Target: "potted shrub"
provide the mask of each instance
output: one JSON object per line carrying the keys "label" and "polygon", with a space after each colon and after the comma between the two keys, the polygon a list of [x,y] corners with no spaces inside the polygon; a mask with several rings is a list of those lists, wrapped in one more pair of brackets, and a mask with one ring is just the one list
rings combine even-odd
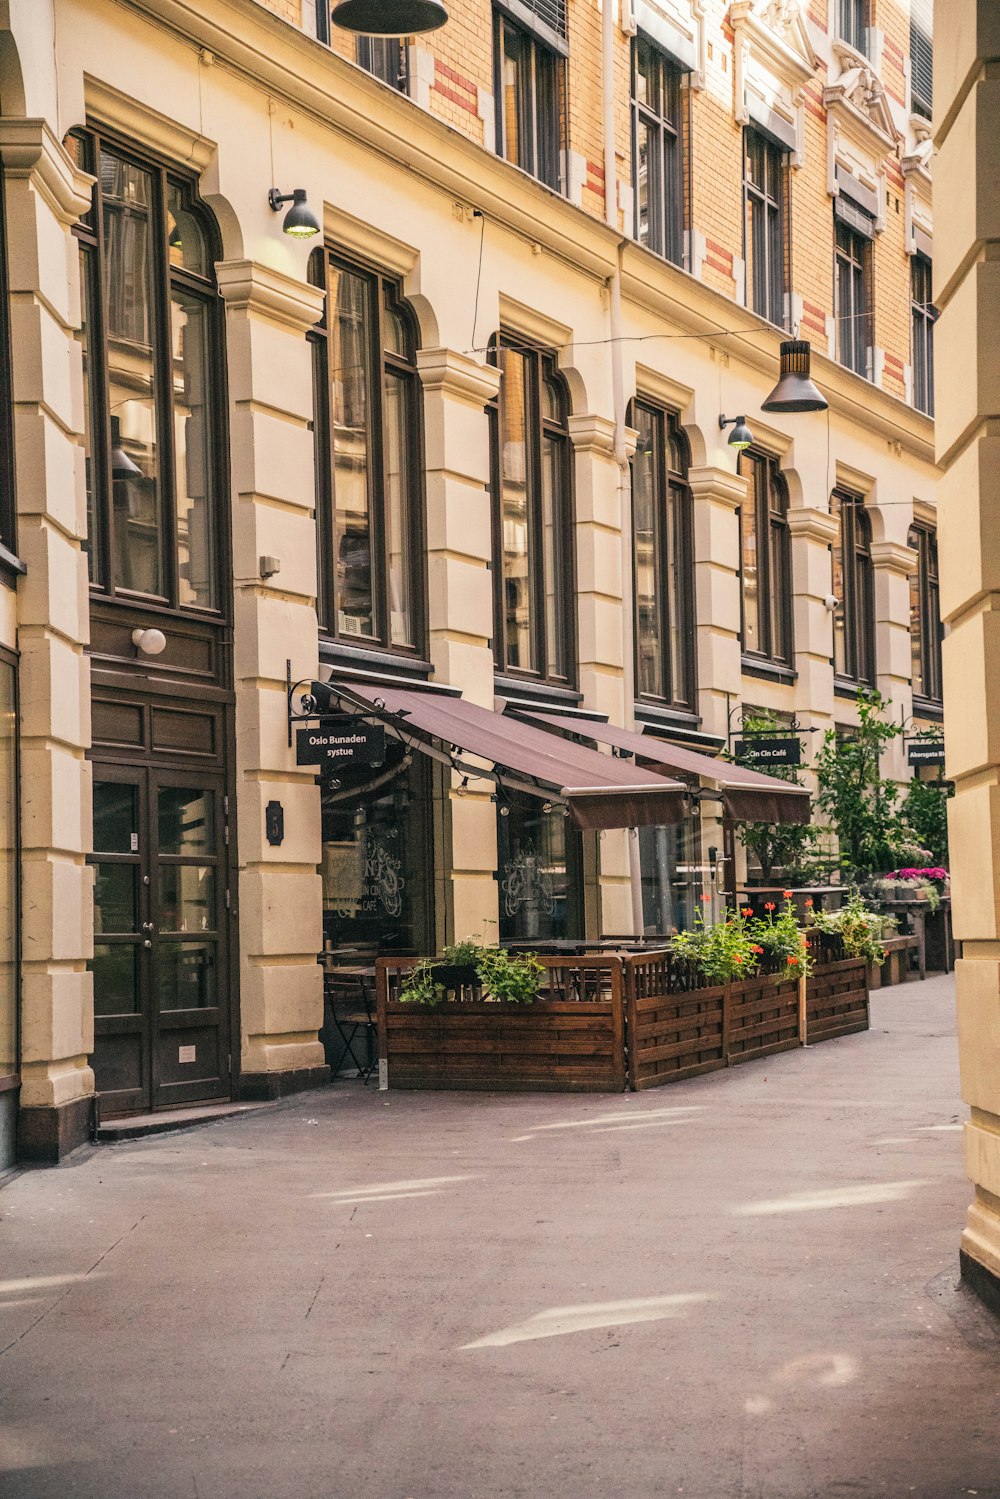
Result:
{"label": "potted shrub", "polygon": [[411,970],[399,995],[399,1002],[435,1006],[443,1002],[448,991],[466,987],[478,987],[484,991],[484,996],[497,1001],[522,1004],[531,1003],[537,996],[545,970],[533,954],[512,955],[503,948],[482,946],[471,939],[444,949],[441,961],[424,958]]}
{"label": "potted shrub", "polygon": [[847,901],[837,910],[828,912],[814,911],[813,924],[817,931],[837,936],[846,957],[863,957],[870,966],[880,966],[885,960],[885,952],[881,945],[884,922],[883,916],[868,906],[857,889],[851,891]]}
{"label": "potted shrub", "polygon": [[779,910],[774,902],[767,902],[764,907],[765,916],[749,922],[750,935],[762,950],[770,968],[777,978],[798,978],[808,974],[812,966],[809,951],[810,944],[799,926],[794,903],[794,892],[786,889],[783,893],[783,905]]}
{"label": "potted shrub", "polygon": [[712,986],[755,976],[764,950],[752,935],[750,910],[748,906],[741,911],[730,913],[714,925],[706,926],[701,910],[696,911],[694,929],[673,936],[671,947],[674,958],[690,962]]}

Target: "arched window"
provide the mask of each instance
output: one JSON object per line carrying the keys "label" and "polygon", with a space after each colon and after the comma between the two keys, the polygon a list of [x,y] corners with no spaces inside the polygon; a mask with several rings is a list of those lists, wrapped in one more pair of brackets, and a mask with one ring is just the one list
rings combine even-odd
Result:
{"label": "arched window", "polygon": [[632,465],[633,553],[635,613],[635,682],[637,695],[652,702],[691,711],[695,701],[693,556],[691,498],[687,482],[688,464],[687,443],[675,415],[640,398],[632,402],[629,422],[639,433]]}
{"label": "arched window", "polygon": [[322,632],[342,642],[414,654],[423,647],[422,528],[422,469],[420,451],[420,389],[416,366],[416,327],[397,284],[379,273],[348,262],[329,249],[314,254],[310,270],[315,283],[327,287],[325,314],[314,333],[316,388],[317,527],[319,555],[319,616]]}
{"label": "arched window", "polygon": [[500,393],[489,409],[493,511],[495,667],[566,685],[574,675],[572,492],[567,393],[552,356],[501,334],[492,356],[501,369]]}
{"label": "arched window", "polygon": [[875,687],[876,678],[875,647],[874,585],[871,551],[871,524],[862,496],[836,489],[831,496],[831,512],[839,521],[839,534],[832,548],[832,590],[837,601],[834,611],[834,676],[850,685]]}
{"label": "arched window", "polygon": [[73,132],[66,143],[80,164],[96,177],[92,207],[76,227],[81,259],[83,361],[86,429],[87,549],[92,586],[103,593],[187,610],[222,611],[226,603],[221,589],[225,447],[223,436],[224,390],[220,308],[215,282],[213,221],[199,203],[193,180],[94,130]]}

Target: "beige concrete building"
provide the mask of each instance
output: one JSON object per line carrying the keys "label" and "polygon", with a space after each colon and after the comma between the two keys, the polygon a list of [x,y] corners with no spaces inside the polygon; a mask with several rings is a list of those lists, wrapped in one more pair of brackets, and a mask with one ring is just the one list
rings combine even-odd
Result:
{"label": "beige concrete building", "polygon": [[[7,0],[0,8],[0,148],[4,195],[5,412],[0,567],[0,1135],[26,1159],[55,1159],[87,1135],[96,1091],[104,1116],[315,1085],[328,1077],[319,951],[426,950],[473,932],[527,940],[680,926],[709,882],[735,882],[707,853],[728,848],[708,773],[700,808],[678,826],[617,827],[614,813],[573,816],[572,779],[519,772],[510,711],[597,715],[709,754],[726,747],[746,708],[767,708],[813,734],[855,720],[858,688],[877,685],[912,728],[941,722],[933,432],[928,18],[912,0],[642,0],[460,0],[443,29],[399,42],[353,37],[306,0]],[[388,725],[388,744],[331,780],[296,754],[287,687],[329,678],[341,709]],[[490,711],[512,759],[415,728],[377,704],[396,691]],[[806,337],[829,412],[761,413],[777,377],[780,343]],[[267,198],[302,188],[321,232],[302,242]],[[982,754],[972,745],[953,768],[986,796]],[[971,419],[949,401],[944,451],[955,451]],[[753,444],[739,456],[719,420],[744,416]]]}
{"label": "beige concrete building", "polygon": [[963,940],[963,957],[957,972],[959,1034],[963,1095],[972,1112],[966,1127],[966,1168],[976,1190],[962,1241],[963,1274],[996,1309],[1000,1309],[1000,902],[998,771],[1000,764],[1000,646],[995,623],[1000,593],[1000,483],[997,476],[998,358],[988,333],[995,324],[998,293],[996,262],[1000,233],[1000,115],[997,78],[1000,67],[1000,12],[987,0],[959,0],[939,8],[941,37],[935,117],[943,231],[935,272],[935,298],[942,310],[937,447],[944,473],[940,485],[948,520],[942,528],[942,614],[950,626],[944,652],[945,691],[950,705],[947,739],[948,772],[957,785],[949,823],[954,876],[956,935]]}

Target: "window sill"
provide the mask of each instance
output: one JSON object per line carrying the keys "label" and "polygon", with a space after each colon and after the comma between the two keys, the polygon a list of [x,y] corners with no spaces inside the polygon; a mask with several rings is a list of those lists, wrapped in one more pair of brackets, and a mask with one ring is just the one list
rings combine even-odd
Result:
{"label": "window sill", "polygon": [[362,671],[368,674],[382,673],[393,676],[410,676],[421,681],[429,678],[433,670],[432,663],[412,654],[396,653],[377,647],[352,646],[340,641],[321,636],[319,643],[320,662],[345,671]]}
{"label": "window sill", "polygon": [[0,583],[5,583],[11,587],[16,587],[18,577],[26,575],[27,565],[11,551],[0,542]]}
{"label": "window sill", "polygon": [[932,720],[936,722],[943,722],[944,715],[943,703],[914,696],[912,704],[912,716]]}
{"label": "window sill", "polygon": [[793,684],[797,681],[798,673],[791,667],[778,663],[743,655],[741,665],[741,675],[788,684]]}
{"label": "window sill", "polygon": [[553,706],[563,705],[573,707],[582,702],[583,694],[574,688],[559,686],[532,678],[515,677],[496,672],[494,679],[495,696],[522,703]]}
{"label": "window sill", "polygon": [[859,695],[875,690],[869,684],[861,682],[835,678],[834,685],[834,696],[848,700],[856,700]]}

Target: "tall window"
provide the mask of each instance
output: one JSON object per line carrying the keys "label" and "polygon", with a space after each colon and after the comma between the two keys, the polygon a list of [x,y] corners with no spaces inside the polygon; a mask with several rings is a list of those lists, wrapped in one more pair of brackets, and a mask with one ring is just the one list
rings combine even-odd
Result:
{"label": "tall window", "polygon": [[868,0],[837,0],[837,35],[863,54],[867,53]]}
{"label": "tall window", "polygon": [[192,181],[92,132],[73,134],[68,143],[83,166],[97,177],[92,208],[77,227],[83,299],[81,332],[84,380],[88,560],[92,585],[107,595],[146,599],[185,609],[218,610],[223,606],[220,582],[224,460],[221,310],[215,287],[212,225],[198,203]]}
{"label": "tall window", "polygon": [[641,34],[633,40],[631,57],[632,95],[634,231],[636,240],[678,265],[683,259],[684,203],[683,137],[681,116],[682,72],[651,42]]}
{"label": "tall window", "polygon": [[921,411],[934,416],[934,375],[933,330],[936,312],[932,304],[932,262],[924,256],[918,254],[911,256],[911,351],[914,405]]}
{"label": "tall window", "polygon": [[422,596],[418,559],[421,555],[421,509],[420,412],[414,323],[396,284],[377,273],[349,264],[331,252],[317,251],[311,263],[312,278],[327,288],[324,318],[314,333],[316,384],[317,530],[319,553],[319,615],[323,631],[346,642],[413,652],[423,644],[420,624]]}
{"label": "tall window", "polygon": [[787,490],[776,459],[760,452],[746,451],[740,454],[739,471],[748,481],[747,495],[739,510],[742,600],[741,627],[743,655],[790,667],[792,660],[791,598],[791,565],[787,516],[788,503]]}
{"label": "tall window", "polygon": [[785,251],[785,151],[752,128],[745,129],[744,171],[745,224],[744,235],[748,299],[755,311],[773,323],[784,326],[786,278]]}
{"label": "tall window", "polygon": [[831,512],[839,521],[838,536],[832,548],[832,586],[836,604],[833,617],[834,635],[834,676],[850,684],[874,687],[876,679],[875,654],[874,584],[871,554],[871,527],[862,496],[835,490],[831,498]]}
{"label": "tall window", "polygon": [[[551,27],[518,24],[499,8],[494,10],[494,91],[496,103],[496,151],[555,190],[561,189],[565,120],[565,64],[559,50],[545,42],[560,40]],[[531,11],[560,13],[565,34],[565,9],[559,0],[527,6]]]}
{"label": "tall window", "polygon": [[395,37],[359,36],[357,42],[357,60],[360,66],[387,85],[405,93],[408,86],[407,48],[405,42]]}
{"label": "tall window", "polygon": [[910,0],[911,111],[930,119],[932,115],[933,83],[933,0]]}
{"label": "tall window", "polygon": [[631,423],[639,435],[632,463],[636,691],[643,698],[690,710],[694,705],[693,639],[694,635],[691,500],[687,484],[687,448],[675,415],[638,399],[632,406]]}
{"label": "tall window", "polygon": [[572,609],[574,599],[570,457],[565,388],[549,355],[500,339],[496,354],[502,374],[499,398],[490,408],[492,468],[495,604],[495,659],[498,667],[566,683],[573,674],[574,652]]}
{"label": "tall window", "polygon": [[838,358],[842,364],[862,376],[869,377],[871,286],[871,244],[865,236],[839,219],[836,223],[836,314]]}
{"label": "tall window", "polygon": [[909,530],[908,543],[917,553],[917,566],[910,579],[911,683],[914,698],[934,704],[940,704],[942,696],[941,648],[942,629],[940,613],[937,542],[935,529],[926,525],[915,525]]}

